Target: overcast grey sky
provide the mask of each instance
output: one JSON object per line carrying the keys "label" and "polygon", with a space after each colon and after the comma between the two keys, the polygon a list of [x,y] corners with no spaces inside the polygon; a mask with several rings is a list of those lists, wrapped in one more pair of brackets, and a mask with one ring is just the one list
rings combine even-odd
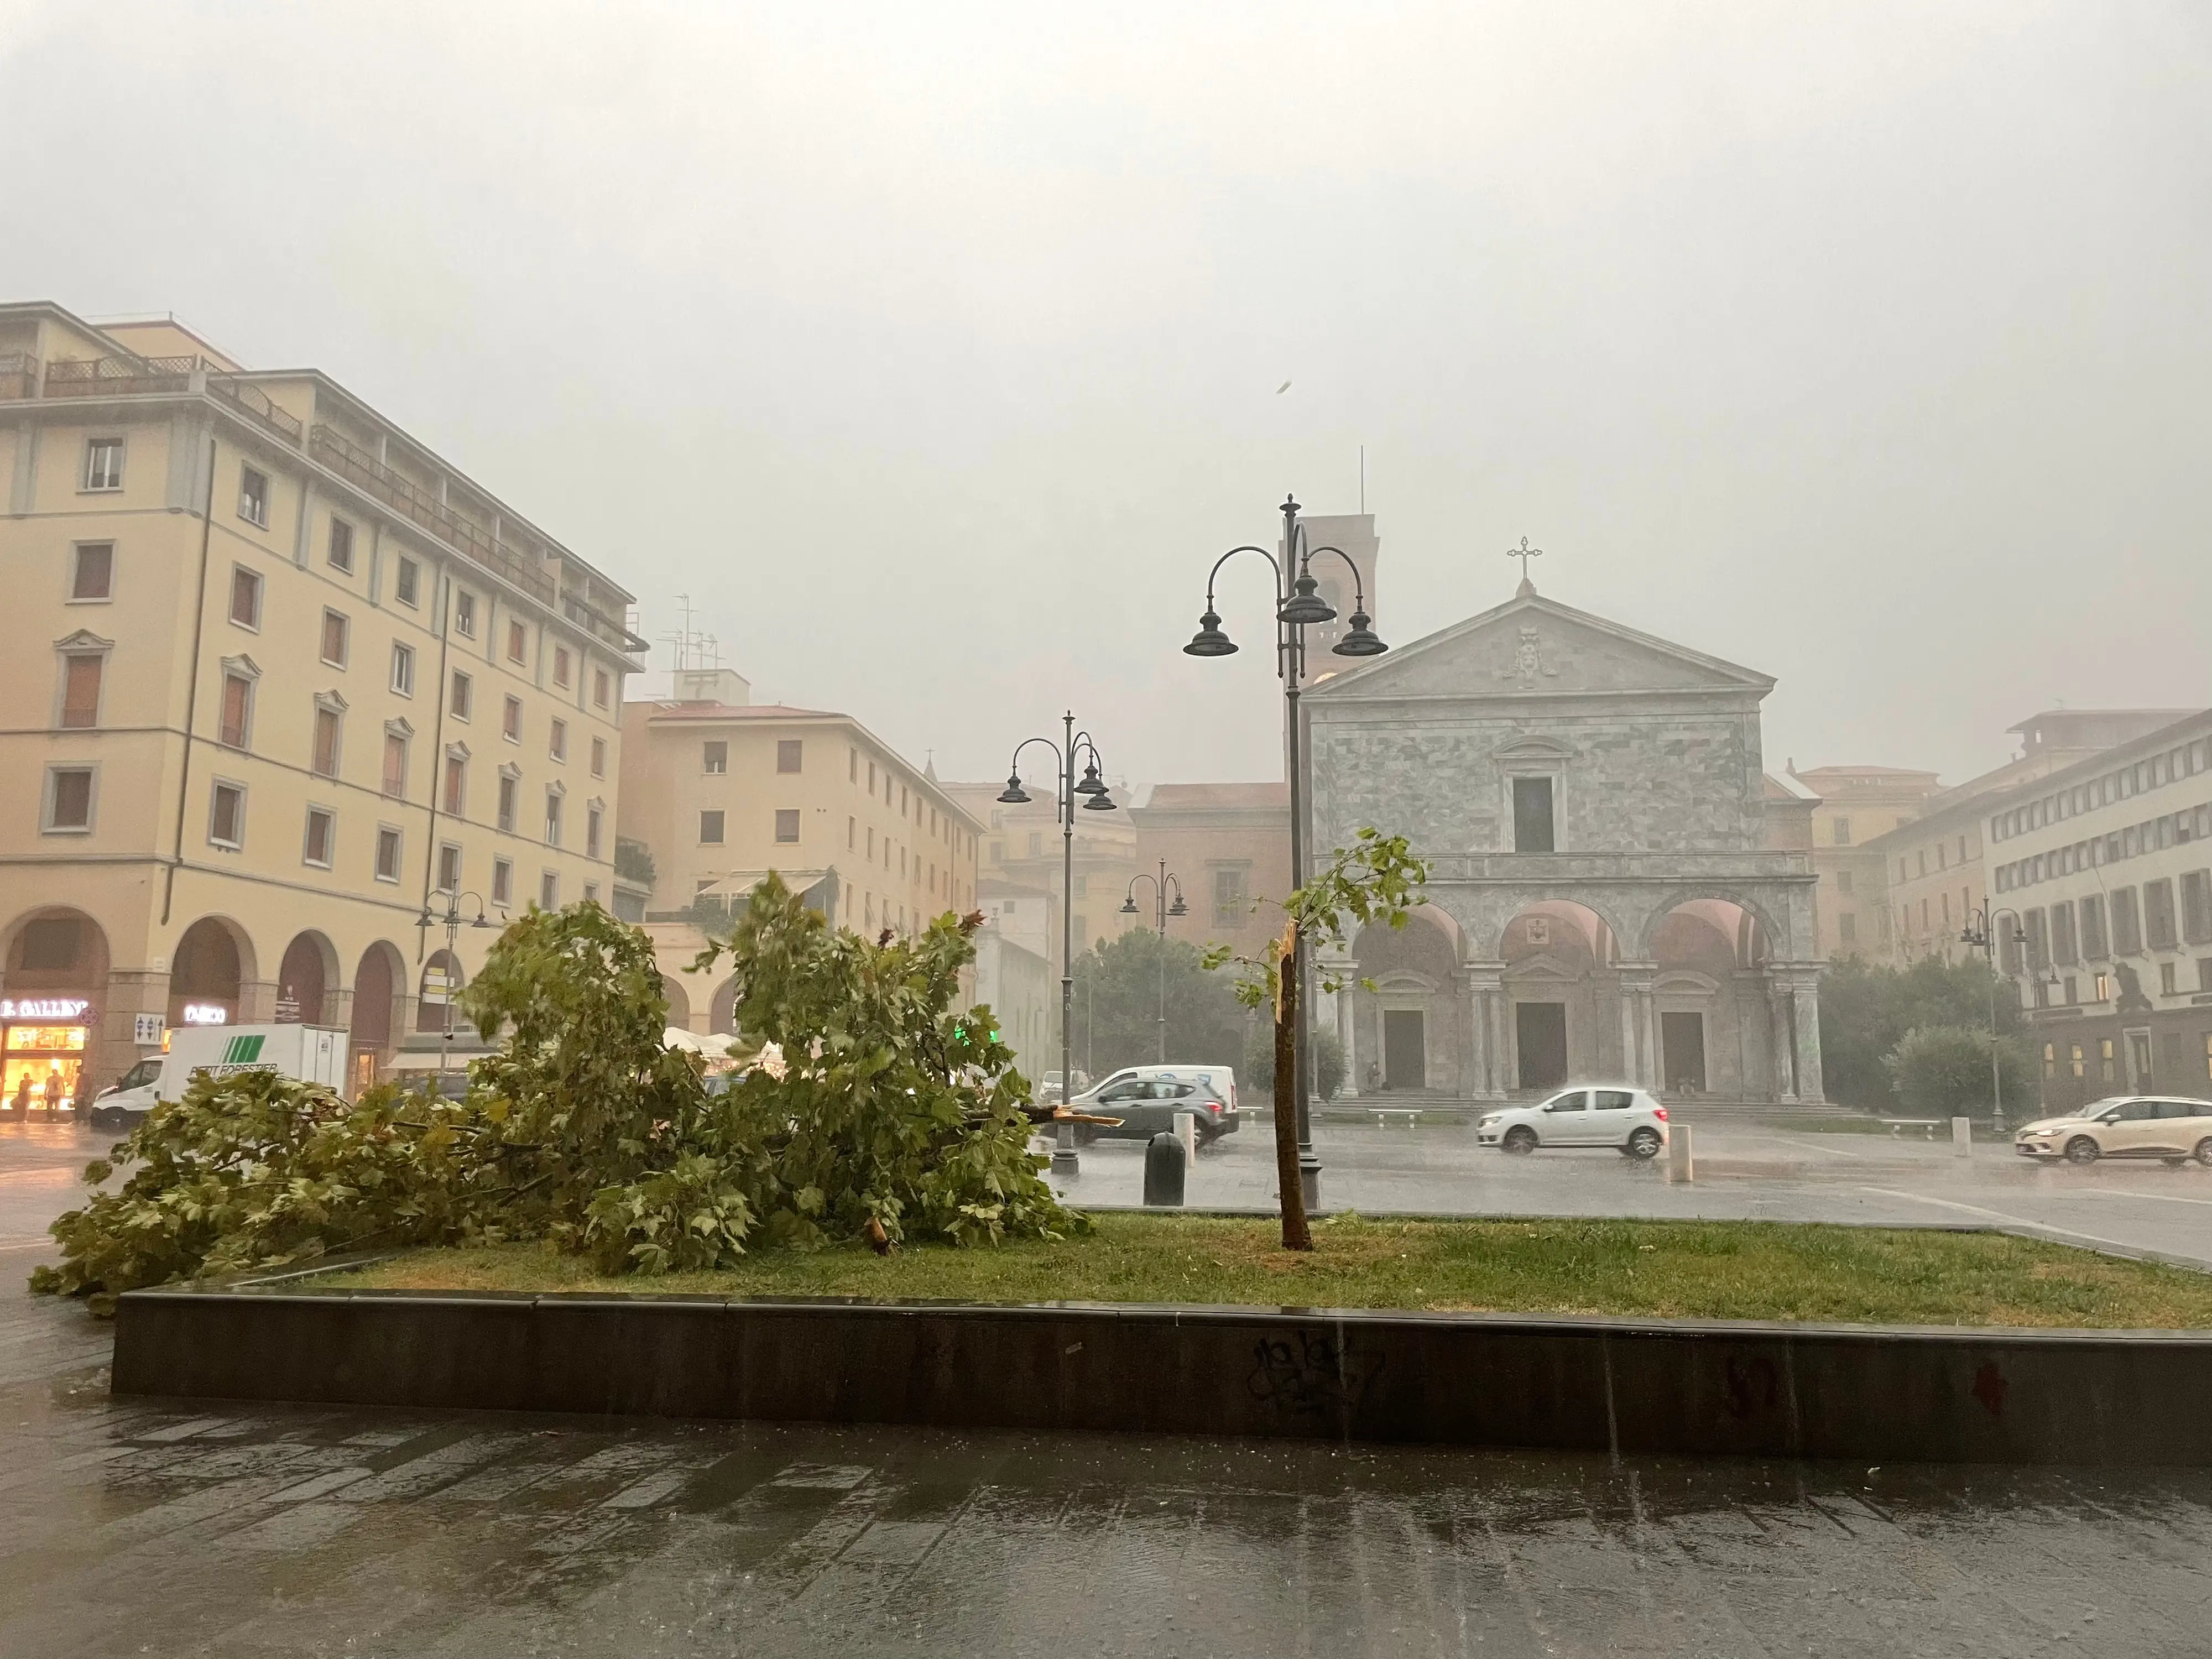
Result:
{"label": "overcast grey sky", "polygon": [[[1286,489],[1317,514],[1353,510],[1360,444],[1383,547],[1377,629],[1402,644],[1510,595],[1509,544],[1531,537],[1546,592],[1778,676],[1765,722],[1770,764],[1883,762],[1964,775],[2004,757],[2003,727],[2043,706],[2212,702],[2206,620],[2212,603],[2212,7],[2198,3],[1258,5],[83,5],[0,1],[0,292],[99,314],[169,310],[253,366],[324,368],[639,593],[650,635],[687,590],[759,696],[848,710],[946,775],[985,775],[1072,702],[1120,773],[1150,781],[1279,775],[1279,706],[1265,650],[1212,665],[1181,656],[1215,553],[1270,534]],[[1264,645],[1264,599],[1248,570],[1223,605],[1232,632]]]}

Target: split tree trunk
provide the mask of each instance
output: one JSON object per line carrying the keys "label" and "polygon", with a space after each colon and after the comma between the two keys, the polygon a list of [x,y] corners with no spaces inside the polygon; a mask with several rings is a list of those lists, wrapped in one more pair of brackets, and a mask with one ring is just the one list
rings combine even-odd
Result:
{"label": "split tree trunk", "polygon": [[1284,1249],[1310,1251],[1312,1243],[1304,1206],[1297,1139],[1298,1082],[1295,1060],[1295,1036],[1302,1012],[1298,1006],[1296,966],[1297,927],[1293,921],[1282,937],[1273,1036],[1273,1110]]}

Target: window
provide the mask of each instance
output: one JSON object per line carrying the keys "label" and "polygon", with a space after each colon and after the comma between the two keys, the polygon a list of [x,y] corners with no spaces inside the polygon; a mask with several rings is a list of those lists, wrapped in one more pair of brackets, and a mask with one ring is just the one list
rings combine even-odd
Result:
{"label": "window", "polygon": [[520,620],[511,620],[508,624],[507,636],[507,653],[510,661],[519,665],[526,660],[527,641],[526,626]]}
{"label": "window", "polygon": [[567,647],[556,647],[554,654],[554,681],[556,686],[565,689],[571,684],[571,654]]}
{"label": "window", "polygon": [[1918,874],[1923,878],[1928,872],[1925,849],[1919,849],[1917,855]]}
{"label": "window", "polygon": [[604,778],[605,775],[606,746],[605,738],[595,737],[591,739],[589,756],[589,770],[592,778]]}
{"label": "window", "polygon": [[2131,956],[2141,953],[2142,942],[2136,904],[2136,890],[2130,887],[2115,890],[2110,896],[2113,951],[2117,956]]}
{"label": "window", "polygon": [[499,830],[511,833],[515,828],[519,788],[519,779],[512,774],[503,771],[500,779],[498,793],[497,824]]}
{"label": "window", "polygon": [[219,740],[224,746],[242,750],[248,745],[252,702],[252,682],[242,674],[230,673],[224,677],[222,694]]}
{"label": "window", "polygon": [[704,742],[702,751],[702,771],[708,775],[724,775],[727,769],[727,742],[723,740]]}
{"label": "window", "polygon": [[111,491],[121,489],[123,478],[124,441],[121,438],[103,438],[89,439],[86,449],[83,489],[88,491]]}
{"label": "window", "polygon": [[407,769],[408,746],[406,738],[387,731],[384,749],[383,773],[381,785],[382,793],[387,796],[398,798],[404,796]]}
{"label": "window", "polygon": [[857,818],[848,816],[848,851],[856,848],[858,834]]}
{"label": "window", "polygon": [[2101,1004],[2111,1000],[2111,980],[2109,975],[2100,973],[2094,975],[2094,1000]]}
{"label": "window", "polygon": [[392,647],[391,666],[391,689],[395,694],[411,697],[414,687],[414,654],[412,647],[395,641]]}
{"label": "window", "polygon": [[2160,963],[2160,991],[2161,995],[2172,996],[2177,994],[2178,986],[2177,975],[2177,964],[2170,960]]}
{"label": "window", "polygon": [[2102,895],[2084,896],[2078,903],[2080,952],[2082,961],[2094,962],[2106,958],[2110,954],[2106,932],[2105,902]]}
{"label": "window", "polygon": [[587,806],[586,817],[586,836],[585,850],[587,858],[597,860],[601,856],[603,817],[603,810],[597,805]]}
{"label": "window", "polygon": [[320,641],[321,661],[342,669],[348,664],[349,643],[349,626],[348,618],[342,613],[327,609],[323,611]]}
{"label": "window", "polygon": [[457,843],[446,842],[440,845],[435,881],[435,891],[450,894],[457,892],[460,887],[462,849]]}
{"label": "window", "polygon": [[550,724],[549,750],[550,757],[556,762],[565,763],[567,728],[566,721],[556,718]]}
{"label": "window", "polygon": [[801,771],[803,744],[801,739],[778,740],[776,771],[780,774],[797,774]]}
{"label": "window", "polygon": [[1087,874],[1076,874],[1073,879],[1073,895],[1078,897],[1087,897]]}
{"label": "window", "polygon": [[92,728],[98,724],[105,659],[104,653],[75,653],[64,655],[62,696],[58,725],[64,729]]}
{"label": "window", "polygon": [[238,515],[259,527],[266,528],[268,523],[269,482],[266,475],[252,466],[241,466]]}
{"label": "window", "polygon": [[375,879],[395,884],[399,880],[402,859],[402,836],[400,830],[388,826],[380,826],[377,836],[374,866]]}
{"label": "window", "polygon": [[494,906],[503,908],[512,905],[513,866],[511,860],[504,858],[496,858],[492,865],[491,900]]}
{"label": "window", "polygon": [[607,671],[600,669],[594,672],[593,683],[593,701],[596,707],[605,710],[609,706],[611,693],[611,678]]}
{"label": "window", "polygon": [[1838,937],[1841,943],[1850,945],[1856,943],[1856,915],[1846,912],[1838,917]]}
{"label": "window", "polygon": [[2056,1044],[2046,1042],[2043,1046],[2043,1075],[2046,1079],[2057,1077]]}
{"label": "window", "polygon": [[241,784],[217,780],[211,786],[209,838],[211,844],[233,850],[241,848],[246,793]]}
{"label": "window", "polygon": [[599,890],[598,884],[592,882],[585,882],[582,890],[582,899],[585,903],[598,904]]}
{"label": "window", "polygon": [[787,844],[799,842],[799,812],[795,809],[776,809],[775,815],[775,839],[777,843]]}
{"label": "window", "polygon": [[1837,890],[1840,896],[1849,896],[1854,894],[1853,872],[1848,870],[1838,871],[1836,876]]}
{"label": "window", "polygon": [[556,847],[561,845],[563,807],[563,797],[558,790],[549,790],[545,798],[544,834],[544,838],[548,845]]}
{"label": "window", "polygon": [[335,778],[338,771],[341,729],[341,716],[338,709],[319,704],[314,711],[311,765],[319,776]]}
{"label": "window", "polygon": [[520,699],[511,695],[504,698],[502,714],[502,735],[507,741],[519,743],[520,739],[523,714],[522,704]]}
{"label": "window", "polygon": [[450,712],[455,719],[464,721],[470,720],[472,704],[472,680],[471,675],[454,670],[451,683]]}
{"label": "window", "polygon": [[41,827],[45,833],[88,832],[92,829],[94,773],[91,767],[58,766],[47,769]]}
{"label": "window", "polygon": [[1241,926],[1248,911],[1244,872],[1242,868],[1218,869],[1213,872],[1213,907],[1215,925],[1233,927]]}
{"label": "window", "polygon": [[331,567],[343,574],[351,574],[354,569],[354,527],[347,521],[334,516],[331,520],[326,549],[326,561]]}
{"label": "window", "polygon": [[2112,1039],[2106,1038],[2098,1042],[2101,1081],[2114,1082],[2116,1075],[2116,1061],[2115,1045]]}
{"label": "window", "polygon": [[258,574],[243,566],[234,567],[228,618],[233,623],[258,631],[260,623],[263,586],[262,580]]}
{"label": "window", "polygon": [[1553,781],[1547,777],[1516,777],[1512,780],[1515,851],[1521,853],[1549,853],[1555,850]]}
{"label": "window", "polygon": [[112,597],[113,546],[112,543],[78,544],[74,550],[70,598],[73,603],[107,601]]}
{"label": "window", "polygon": [[720,810],[701,811],[700,817],[699,840],[702,845],[722,845],[725,838],[725,813]]}
{"label": "window", "polygon": [[2075,1079],[2084,1078],[2086,1072],[2085,1052],[2082,1044],[2076,1042],[2069,1045],[2069,1068],[2070,1076]]}
{"label": "window", "polygon": [[310,866],[327,869],[331,866],[334,839],[334,815],[326,809],[310,806],[307,811],[303,850],[303,862]]}
{"label": "window", "polygon": [[465,637],[474,638],[476,634],[477,602],[475,594],[465,590],[457,590],[455,595],[455,625],[459,633]]}
{"label": "window", "polygon": [[859,762],[856,750],[848,746],[848,781],[857,781]]}
{"label": "window", "polygon": [[2173,950],[2179,943],[2172,883],[2169,878],[2146,882],[2142,889],[2146,942],[2152,950]]}
{"label": "window", "polygon": [[1832,820],[1832,844],[1840,846],[1851,844],[1851,828],[1850,817],[1839,817]]}
{"label": "window", "polygon": [[539,908],[550,912],[559,909],[559,885],[556,872],[546,871],[542,873],[539,897]]}
{"label": "window", "polygon": [[395,580],[395,597],[399,603],[412,608],[419,604],[419,566],[414,559],[401,556],[397,562]]}
{"label": "window", "polygon": [[465,814],[466,762],[460,757],[448,753],[445,760],[442,811],[450,817],[459,817]]}

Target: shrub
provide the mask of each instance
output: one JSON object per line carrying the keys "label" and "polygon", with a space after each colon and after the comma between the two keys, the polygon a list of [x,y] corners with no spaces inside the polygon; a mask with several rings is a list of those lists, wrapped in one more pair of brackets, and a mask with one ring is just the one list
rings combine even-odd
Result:
{"label": "shrub", "polygon": [[[1917,1027],[1905,1035],[1884,1061],[1898,1099],[1908,1109],[1931,1116],[1974,1115],[1991,1106],[1991,1041],[1988,1032],[1956,1026]],[[2001,1040],[1996,1050],[2006,1100],[2017,1102],[2027,1098],[2029,1066],[2016,1041]]]}

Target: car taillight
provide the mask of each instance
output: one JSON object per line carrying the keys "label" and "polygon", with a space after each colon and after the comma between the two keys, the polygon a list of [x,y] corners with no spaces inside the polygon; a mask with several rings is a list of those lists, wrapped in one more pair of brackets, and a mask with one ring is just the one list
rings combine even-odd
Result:
{"label": "car taillight", "polygon": [[1668,1110],[1662,1106],[1654,1108],[1656,1117],[1662,1121],[1668,1121]]}
{"label": "car taillight", "polygon": [[1218,1116],[1222,1109],[1220,1102],[1210,1100],[1207,1103],[1210,1113]]}

